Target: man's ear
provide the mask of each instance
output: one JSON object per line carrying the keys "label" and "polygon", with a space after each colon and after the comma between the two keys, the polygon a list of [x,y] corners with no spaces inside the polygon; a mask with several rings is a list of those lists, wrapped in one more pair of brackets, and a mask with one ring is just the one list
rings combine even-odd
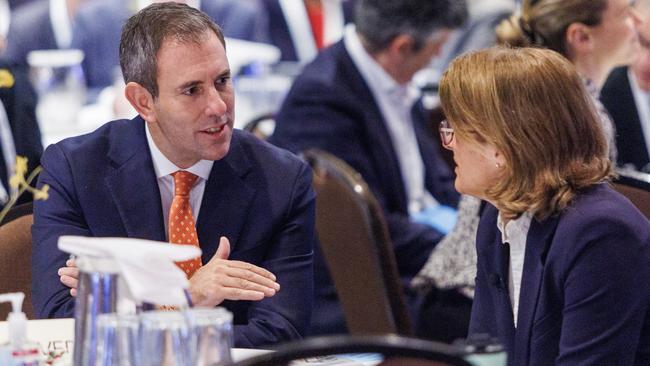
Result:
{"label": "man's ear", "polygon": [[145,121],[154,122],[156,121],[156,114],[154,108],[154,98],[148,90],[138,83],[134,82],[130,82],[126,84],[124,91],[126,98],[133,107]]}
{"label": "man's ear", "polygon": [[565,41],[567,45],[567,51],[573,55],[593,52],[594,46],[590,27],[584,24],[575,22],[568,26],[565,36]]}
{"label": "man's ear", "polygon": [[414,46],[415,42],[413,38],[409,35],[403,34],[398,34],[390,43],[389,48],[389,52],[396,56],[400,57],[398,59],[403,59],[411,56]]}

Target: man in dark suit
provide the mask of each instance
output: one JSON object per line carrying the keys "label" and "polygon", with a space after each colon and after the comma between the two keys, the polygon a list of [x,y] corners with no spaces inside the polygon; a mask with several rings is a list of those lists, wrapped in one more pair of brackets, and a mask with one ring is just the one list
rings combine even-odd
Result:
{"label": "man in dark suit", "polygon": [[[442,236],[441,232],[429,226],[415,221],[411,216],[438,204],[456,206],[458,196],[453,187],[453,176],[439,154],[438,149],[426,127],[427,115],[419,103],[413,107],[418,92],[408,84],[414,73],[427,65],[433,55],[437,54],[447,38],[451,28],[461,25],[467,15],[464,1],[445,0],[413,0],[394,2],[363,0],[356,9],[356,29],[349,25],[342,41],[323,51],[296,79],[276,119],[276,128],[270,142],[295,152],[316,148],[328,151],[347,162],[361,174],[382,206],[394,246],[399,272],[407,280],[413,277],[422,266],[430,252]],[[312,325],[313,333],[333,333],[345,331],[344,323],[329,276],[322,261],[316,260],[316,300]]]}
{"label": "man in dark suit", "polygon": [[[82,65],[86,79],[87,86],[91,88],[102,88],[113,84],[116,70],[119,66],[118,53],[119,38],[124,21],[136,10],[138,1],[113,0],[94,2],[90,3],[81,9],[76,17],[72,43],[74,48],[78,48],[84,51],[85,57]],[[257,1],[217,0],[203,0],[199,2],[199,9],[212,18],[223,30],[224,36],[257,42],[268,42],[268,27],[266,15]]]}
{"label": "man in dark suit", "polygon": [[639,37],[641,48],[637,59],[631,66],[615,69],[608,78],[601,91],[601,101],[611,116],[616,127],[616,144],[618,151],[618,165],[623,166],[631,166],[637,170],[650,173],[650,40],[641,33]]}
{"label": "man in dark suit", "polygon": [[[321,48],[339,40],[343,27],[353,19],[353,9],[356,0],[307,0],[290,3],[286,1],[274,0],[262,0],[269,20],[269,33],[271,43],[281,50],[281,61],[292,61],[306,63],[312,60]],[[310,7],[319,9],[316,15],[310,17]],[[314,24],[321,29],[315,29]],[[331,41],[336,35],[340,36]],[[318,19],[311,23],[314,18]]]}
{"label": "man in dark suit", "polygon": [[[16,154],[28,158],[28,170],[31,171],[40,164],[40,159],[43,149],[40,130],[37,122],[35,113],[37,101],[37,96],[29,81],[26,67],[13,64],[5,60],[0,59],[0,102],[4,110],[11,133],[10,139],[13,149],[10,159],[14,159]],[[8,179],[12,172],[8,168],[13,162],[8,160],[4,151],[6,147],[0,142],[0,180],[6,190],[9,192]],[[26,194],[20,197],[18,204],[31,200],[31,195]],[[6,138],[2,138],[3,143]]]}
{"label": "man in dark suit", "polygon": [[70,48],[72,23],[71,21],[83,0],[65,0],[54,6],[50,3],[54,0],[38,0],[24,5],[12,12],[10,25],[4,57],[16,63],[26,64],[28,52],[35,50],[50,50]]}
{"label": "man in dark suit", "polygon": [[[73,315],[74,302],[68,287],[76,287],[78,274],[65,265],[66,255],[56,247],[60,235],[133,237],[175,242],[171,231],[182,217],[172,214],[178,198],[190,205],[185,228],[203,249],[198,271],[188,273],[192,300],[198,306],[224,306],[234,313],[235,347],[257,347],[302,337],[309,323],[313,281],[312,262],[314,211],[314,198],[309,167],[294,156],[233,128],[234,95],[223,35],[207,15],[189,6],[175,3],[152,4],[130,18],[124,28],[119,51],[126,83],[125,96],[140,115],[134,119],[109,122],[93,133],[65,140],[49,147],[42,158],[43,169],[38,185],[50,184],[50,199],[35,204],[33,234],[33,301],[36,314],[41,317],[60,317]],[[176,176],[191,178],[191,191],[182,193],[183,186]]]}

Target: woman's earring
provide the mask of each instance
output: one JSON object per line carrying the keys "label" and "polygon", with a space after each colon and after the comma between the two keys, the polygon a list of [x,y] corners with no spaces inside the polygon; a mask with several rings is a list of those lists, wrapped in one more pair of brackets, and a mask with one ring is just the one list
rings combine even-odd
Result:
{"label": "woman's earring", "polygon": [[496,162],[498,163],[495,163],[496,168],[498,169],[502,168],[501,167],[500,163]]}

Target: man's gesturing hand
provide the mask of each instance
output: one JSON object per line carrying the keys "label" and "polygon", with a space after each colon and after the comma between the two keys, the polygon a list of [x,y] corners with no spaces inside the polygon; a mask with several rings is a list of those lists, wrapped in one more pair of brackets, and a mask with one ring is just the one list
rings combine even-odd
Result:
{"label": "man's gesturing hand", "polygon": [[189,291],[195,305],[210,307],[215,306],[226,300],[249,300],[256,301],[268,297],[274,296],[276,292],[280,290],[280,286],[276,281],[275,275],[265,269],[246,262],[228,260],[230,253],[230,245],[227,238],[221,237],[217,252],[210,261],[199,269],[191,278]]}

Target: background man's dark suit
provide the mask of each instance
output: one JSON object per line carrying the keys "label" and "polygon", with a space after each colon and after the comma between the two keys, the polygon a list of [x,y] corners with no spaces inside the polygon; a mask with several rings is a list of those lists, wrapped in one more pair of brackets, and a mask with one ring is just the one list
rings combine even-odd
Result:
{"label": "background man's dark suit", "polygon": [[601,91],[601,101],[611,116],[616,127],[616,144],[618,151],[618,164],[622,166],[628,164],[632,164],[638,170],[643,170],[650,173],[650,158],[648,153],[649,148],[646,144],[637,107],[635,101],[628,76],[628,67],[622,67],[614,70],[608,78]]}
{"label": "background man's dark suit", "polygon": [[[267,269],[276,275],[281,289],[276,295],[258,302],[242,301],[227,301],[221,304],[234,313],[236,347],[255,347],[298,338],[306,332],[312,304],[312,262],[314,211],[314,194],[311,188],[311,169],[293,155],[260,141],[248,133],[235,130],[228,155],[215,162],[206,185],[197,223],[197,232],[203,253],[202,262],[207,263],[216,251],[220,236],[226,236],[232,245],[230,259],[248,262]],[[33,230],[33,302],[38,317],[65,317],[73,315],[74,302],[67,287],[58,280],[57,269],[65,264],[67,255],[56,248],[59,235],[71,235],[131,237],[165,241],[165,231],[159,190],[145,133],[145,122],[139,118],[110,122],[91,134],[72,138],[48,147],[42,159],[44,168],[38,184],[50,184],[50,198],[36,203]]]}
{"label": "background man's dark suit", "polygon": [[[281,61],[298,61],[298,56],[288,24],[278,0],[262,0],[268,15],[270,40],[272,44],[279,48],[281,52]],[[346,24],[353,19],[355,1],[351,0],[347,0],[342,3],[343,8],[344,20]],[[303,31],[309,32],[311,30],[307,29]]]}
{"label": "background man's dark suit", "polygon": [[[407,196],[396,153],[383,116],[370,90],[346,50],[342,40],[320,54],[295,81],[276,119],[276,128],[270,141],[296,153],[310,148],[319,148],[330,152],[347,162],[361,174],[382,206],[394,246],[400,275],[407,279],[412,278],[422,266],[442,235],[430,227],[412,222],[409,218],[407,208]],[[440,203],[453,206],[457,205],[458,195],[453,187],[453,176],[439,154],[434,142],[426,128],[426,115],[422,108],[415,108],[413,115],[415,130],[424,164],[426,188]],[[312,328],[317,333],[344,332],[342,315],[335,301],[333,287],[320,253],[317,248],[315,265],[316,297]]]}
{"label": "background man's dark suit", "polygon": [[[40,130],[36,118],[35,112],[37,101],[37,96],[29,81],[26,67],[15,65],[0,59],[0,70],[8,70],[13,76],[15,84],[11,87],[0,87],[0,99],[6,111],[9,122],[12,132],[17,155],[23,156],[29,158],[28,167],[30,171],[40,164],[40,159],[43,149]],[[31,200],[31,195],[25,193],[18,202],[20,203]],[[0,148],[0,156],[2,169],[6,169],[3,156]]]}
{"label": "background man's dark suit", "polygon": [[27,54],[32,50],[55,49],[59,48],[55,38],[50,16],[50,4],[48,0],[40,0],[25,4],[12,13],[9,32],[7,38],[7,46],[4,52],[3,57],[16,63],[27,64]]}
{"label": "background man's dark suit", "polygon": [[498,337],[509,352],[509,365],[650,365],[650,223],[630,202],[604,183],[586,190],[563,213],[540,222],[533,218],[527,238],[517,324],[515,329],[508,287],[508,257],[504,255],[501,232],[497,228],[498,211],[492,206],[488,205],[480,222],[477,237],[478,258],[476,288],[469,334],[488,333]]}

